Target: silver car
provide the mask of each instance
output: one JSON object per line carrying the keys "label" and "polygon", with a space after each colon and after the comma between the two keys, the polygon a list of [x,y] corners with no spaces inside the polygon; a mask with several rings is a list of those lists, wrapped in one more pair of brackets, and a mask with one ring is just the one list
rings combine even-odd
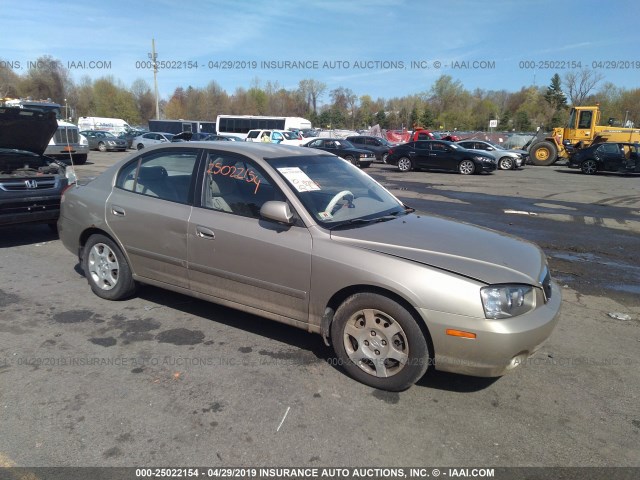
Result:
{"label": "silver car", "polygon": [[134,138],[132,142],[132,147],[138,150],[148,147],[158,145],[164,143],[171,142],[175,134],[159,132],[148,132],[140,135]]}
{"label": "silver car", "polygon": [[120,161],[88,184],[65,191],[58,229],[64,246],[78,257],[90,287],[97,296],[115,301],[133,295],[138,283],[150,284],[245,311],[320,334],[327,344],[332,344],[339,364],[354,378],[373,387],[394,391],[406,389],[421,378],[428,368],[480,376],[500,376],[522,364],[549,337],[557,321],[562,295],[550,277],[545,255],[536,245],[498,232],[442,218],[415,213],[364,172],[335,155],[296,147],[255,143],[221,142],[192,144],[180,143],[149,148]]}
{"label": "silver car", "polygon": [[509,150],[499,145],[491,143],[487,141],[477,140],[463,140],[461,141],[455,142],[466,149],[479,150],[485,153],[490,152],[498,161],[498,168],[502,170],[518,169],[524,165],[528,152],[521,150]]}

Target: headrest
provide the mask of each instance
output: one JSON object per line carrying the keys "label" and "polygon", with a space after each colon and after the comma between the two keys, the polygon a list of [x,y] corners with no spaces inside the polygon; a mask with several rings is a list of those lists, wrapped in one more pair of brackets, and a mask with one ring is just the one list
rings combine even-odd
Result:
{"label": "headrest", "polygon": [[139,182],[143,182],[151,180],[158,180],[168,176],[166,169],[162,166],[153,166],[151,167],[141,167],[139,171],[138,178]]}

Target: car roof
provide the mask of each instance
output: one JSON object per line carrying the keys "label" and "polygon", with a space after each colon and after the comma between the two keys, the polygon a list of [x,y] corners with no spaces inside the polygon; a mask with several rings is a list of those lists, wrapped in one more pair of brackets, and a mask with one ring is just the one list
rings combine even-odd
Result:
{"label": "car roof", "polygon": [[[293,157],[301,157],[310,156],[310,150],[297,146],[255,142],[216,142],[210,144],[210,148],[219,151],[223,151],[245,155],[253,157],[263,158],[268,162],[270,158]],[[167,149],[171,149],[194,148],[196,142],[183,142],[179,143],[173,143],[170,145],[159,145],[145,148],[145,152]],[[312,155],[321,155],[332,156],[334,155],[316,149]],[[199,141],[196,148],[207,148],[208,141]]]}

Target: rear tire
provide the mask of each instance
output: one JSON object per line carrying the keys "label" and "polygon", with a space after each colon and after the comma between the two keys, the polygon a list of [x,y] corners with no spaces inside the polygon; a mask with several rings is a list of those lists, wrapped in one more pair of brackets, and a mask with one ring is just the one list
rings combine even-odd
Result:
{"label": "rear tire", "polygon": [[388,153],[384,153],[382,156],[381,160],[383,164],[387,164],[387,160],[389,155]]}
{"label": "rear tire", "polygon": [[129,297],[136,291],[136,285],[127,261],[117,244],[107,236],[100,234],[93,234],[88,240],[83,249],[82,266],[85,276],[93,292],[99,297],[110,300],[121,300]]}
{"label": "rear tire", "polygon": [[337,310],[331,328],[331,340],[339,362],[351,377],[374,388],[390,391],[401,391],[407,389],[421,378],[428,369],[430,357],[428,343],[424,333],[411,313],[395,301],[383,295],[371,293],[358,293],[346,299]]}
{"label": "rear tire", "polygon": [[534,165],[541,166],[547,166],[551,165],[556,162],[557,158],[557,150],[556,146],[552,143],[548,141],[542,141],[532,146],[530,150],[529,157],[531,161]]}

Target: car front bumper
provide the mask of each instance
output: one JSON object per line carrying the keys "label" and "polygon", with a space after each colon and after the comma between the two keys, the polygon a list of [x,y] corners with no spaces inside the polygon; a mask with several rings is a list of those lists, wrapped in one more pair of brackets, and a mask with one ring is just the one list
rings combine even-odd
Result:
{"label": "car front bumper", "polygon": [[88,145],[80,145],[76,144],[67,146],[63,145],[50,145],[45,149],[44,155],[55,158],[68,158],[72,155],[86,155],[89,153],[89,149]]}
{"label": "car front bumper", "polygon": [[[549,337],[558,321],[562,299],[560,290],[555,282],[551,282],[552,294],[547,303],[526,314],[507,319],[491,320],[484,318],[476,318],[424,309],[420,309],[420,313],[426,321],[433,342],[435,357],[435,366],[437,370],[482,377],[494,377],[501,376],[528,362],[528,358],[536,352]],[[447,329],[452,329],[475,333],[477,338],[472,339],[448,335]]]}

